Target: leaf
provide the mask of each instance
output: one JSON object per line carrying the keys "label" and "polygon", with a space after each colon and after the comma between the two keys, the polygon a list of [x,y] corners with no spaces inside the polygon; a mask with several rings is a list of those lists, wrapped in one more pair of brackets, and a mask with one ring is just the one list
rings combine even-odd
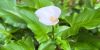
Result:
{"label": "leaf", "polygon": [[100,25],[100,16],[99,18],[100,14],[99,11],[100,13],[100,9],[98,9],[96,10],[95,11],[93,18],[90,19],[87,23],[83,25],[85,28],[89,28],[96,27],[99,25]]}
{"label": "leaf", "polygon": [[93,9],[90,9],[88,8],[84,10],[84,11],[74,18],[73,22],[73,26],[75,24],[82,25],[88,22],[92,19],[93,19],[95,12]]}
{"label": "leaf", "polygon": [[93,46],[86,43],[78,43],[75,48],[75,50],[99,50],[99,49]]}
{"label": "leaf", "polygon": [[72,25],[76,25],[77,24],[81,26],[81,27],[90,28],[94,27],[100,24],[100,19],[98,11],[99,13],[100,11],[99,9],[97,10],[86,8],[88,9],[86,9],[78,16],[74,18],[76,19],[72,22],[75,23]]}
{"label": "leaf", "polygon": [[71,27],[70,27],[66,30],[62,32],[62,36],[61,34],[62,39],[65,39],[73,35],[76,35],[78,33],[80,26],[76,25],[75,25]]}
{"label": "leaf", "polygon": [[53,5],[53,2],[50,0],[34,0],[35,6],[37,8],[43,7],[51,5]]}
{"label": "leaf", "polygon": [[55,37],[61,37],[63,31],[64,31],[70,28],[71,27],[65,26],[57,26],[59,27],[55,28],[56,29],[55,32]]}
{"label": "leaf", "polygon": [[[6,19],[5,19],[5,22],[7,20],[7,23],[11,22],[11,23],[16,23],[14,25],[18,25],[18,26],[21,26],[22,25],[23,28],[23,22],[24,24],[27,24],[27,27],[32,30],[32,32],[34,32],[35,33],[36,37],[39,42],[42,42],[46,40],[48,40],[47,34],[50,31],[50,27],[46,26],[42,24],[37,19],[36,16],[35,16],[33,11],[28,10],[23,8],[16,7],[16,3],[15,0],[10,0],[9,2],[8,0],[3,0],[2,2],[0,2],[1,5],[0,6],[1,8],[0,8],[1,13],[7,14],[6,15],[2,16],[4,18],[5,17]],[[5,8],[5,7],[8,7],[9,9]],[[5,6],[2,6],[2,5],[5,5]],[[41,36],[41,34],[44,34]],[[11,3],[12,5],[10,5]],[[6,4],[8,4],[6,5]],[[12,8],[12,7],[14,7]],[[20,25],[20,24],[22,24]],[[40,30],[42,30],[40,31]],[[14,1],[14,2],[13,1]],[[13,2],[13,3],[12,3]],[[9,4],[8,3],[9,3]],[[15,21],[15,22],[14,22]],[[41,39],[42,38],[42,39]],[[44,40],[43,40],[44,39]]]}
{"label": "leaf", "polygon": [[89,8],[93,8],[94,4],[93,5],[93,0],[82,0],[83,4],[84,2],[84,7],[87,8],[88,7]]}
{"label": "leaf", "polygon": [[60,44],[61,49],[66,50],[71,50],[71,48],[68,41],[66,40],[62,40],[62,39],[58,37],[56,41],[59,46]]}
{"label": "leaf", "polygon": [[1,50],[34,50],[34,45],[32,39],[29,37],[25,38],[27,39],[21,40],[16,42],[12,41],[8,43],[7,43],[4,45],[0,47]]}
{"label": "leaf", "polygon": [[88,8],[85,9],[85,10],[78,15],[74,16],[73,17],[73,18],[70,24],[71,24],[71,27],[65,31],[64,32],[62,36],[62,37],[66,38],[64,37],[68,38],[66,37],[77,34],[78,31],[80,27],[86,27],[84,28],[88,29],[95,27],[98,27],[96,26],[100,25],[100,19],[99,15],[100,9],[96,10]]}
{"label": "leaf", "polygon": [[19,0],[21,1],[16,1],[18,2],[18,6],[23,7],[35,8],[34,7],[35,5],[34,0]]}
{"label": "leaf", "polygon": [[[28,28],[30,28],[35,34],[37,39],[40,43],[44,41],[48,40],[48,38],[47,34],[51,29],[51,27],[43,25],[43,24],[38,21],[38,19],[34,14],[34,12],[23,9],[21,9],[20,14],[23,16],[21,17],[27,24]],[[42,34],[42,35],[41,36],[41,34]]]}
{"label": "leaf", "polygon": [[20,1],[19,2],[19,6],[22,7],[26,7],[38,9],[38,8],[46,6],[53,5],[53,2],[50,0],[22,0]]}
{"label": "leaf", "polygon": [[96,4],[95,5],[95,9],[99,9],[100,7],[100,3]]}
{"label": "leaf", "polygon": [[11,38],[12,37],[10,33],[10,32],[7,31],[4,25],[0,23],[0,44],[3,43],[5,43],[3,42]]}
{"label": "leaf", "polygon": [[43,43],[41,43],[38,49],[39,50],[55,50],[56,46],[54,41],[50,40]]}
{"label": "leaf", "polygon": [[77,42],[71,44],[75,47],[75,50],[99,50],[99,47],[100,43],[99,45],[100,40],[96,37],[98,36],[90,35],[93,34],[85,30],[84,32],[83,30],[79,33],[81,34],[76,35],[78,36],[77,41]]}
{"label": "leaf", "polygon": [[4,19],[5,23],[7,23],[11,24],[16,27],[23,27],[21,28],[25,27],[25,23],[24,25],[25,22],[18,17],[18,14],[16,6],[16,0],[12,0],[8,1],[6,0],[2,0],[4,1],[0,1],[0,16]]}

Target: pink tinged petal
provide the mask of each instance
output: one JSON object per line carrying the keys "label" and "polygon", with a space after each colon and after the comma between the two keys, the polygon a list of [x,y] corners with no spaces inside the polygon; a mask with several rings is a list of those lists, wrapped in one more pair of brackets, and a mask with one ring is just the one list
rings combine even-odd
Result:
{"label": "pink tinged petal", "polygon": [[39,21],[44,24],[47,25],[51,25],[52,24],[51,21],[45,18],[39,18]]}
{"label": "pink tinged petal", "polygon": [[34,13],[38,16],[36,17],[42,18],[43,17],[47,17],[47,18],[51,16],[52,15],[46,12],[45,11],[45,10],[41,8],[41,9],[38,10]]}
{"label": "pink tinged petal", "polygon": [[60,8],[59,8],[55,6],[48,6],[46,7],[40,8],[40,9],[35,12],[35,13],[39,19],[40,22],[46,25],[54,25],[58,23],[60,21],[58,19],[61,13],[61,12]]}
{"label": "pink tinged petal", "polygon": [[58,19],[54,19],[50,18],[51,19],[47,18],[39,18],[39,21],[44,24],[47,25],[55,25],[60,21]]}
{"label": "pink tinged petal", "polygon": [[59,18],[59,17],[61,13],[61,12],[60,8],[59,8],[55,6],[48,6],[48,8],[47,6],[45,10],[48,11],[46,12],[57,18]]}
{"label": "pink tinged petal", "polygon": [[52,25],[54,25],[58,23],[60,21],[58,19],[52,16],[49,20],[51,21]]}
{"label": "pink tinged petal", "polygon": [[60,8],[59,8],[55,6],[49,6],[41,8],[34,13],[39,17],[49,17],[53,16],[58,18],[60,16],[61,12]]}

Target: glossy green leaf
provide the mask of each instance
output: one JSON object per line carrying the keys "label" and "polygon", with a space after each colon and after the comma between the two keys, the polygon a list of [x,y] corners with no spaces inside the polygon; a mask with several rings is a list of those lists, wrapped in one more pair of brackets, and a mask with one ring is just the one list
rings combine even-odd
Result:
{"label": "glossy green leaf", "polygon": [[[24,28],[25,26],[24,22],[25,24],[25,22],[18,17],[18,14],[16,6],[16,0],[9,0],[11,1],[3,0],[5,1],[1,1],[0,4],[0,14],[1,12],[0,16],[5,20],[5,23],[14,24],[12,25],[16,27],[20,27]],[[9,17],[8,18],[8,16],[9,16]]]}
{"label": "glossy green leaf", "polygon": [[71,27],[65,26],[60,26],[56,28],[55,31],[55,37],[61,37],[63,31],[65,31]]}
{"label": "glossy green leaf", "polygon": [[0,47],[1,50],[34,50],[34,45],[32,40],[29,36],[28,38],[18,41],[19,42],[12,41],[8,43],[7,43],[4,45]]}
{"label": "glossy green leaf", "polygon": [[78,43],[76,47],[75,46],[75,50],[99,50],[99,49],[91,45],[84,43]]}
{"label": "glossy green leaf", "polygon": [[[16,3],[10,3],[13,2],[14,0],[11,1],[5,0],[1,2],[1,4],[4,4],[4,3],[8,5],[5,5],[5,7],[3,6],[2,5],[0,6],[1,8],[0,10],[1,10],[1,13],[3,13],[6,12],[7,14],[6,15],[9,15],[9,17],[8,16],[6,17],[7,22],[12,22],[15,23],[16,26],[18,24],[20,26],[20,22],[22,22],[21,24],[21,26],[23,22],[22,21],[25,21],[25,23],[27,23],[28,28],[30,28],[36,34],[36,37],[38,39],[38,41],[40,41],[41,42],[41,37],[42,39],[45,39],[45,40],[43,40],[44,41],[46,40],[49,38],[47,36],[48,31],[51,29],[48,27],[42,24],[37,20],[38,18],[36,18],[36,16],[35,16],[33,11],[27,10],[26,9],[23,9],[16,7]],[[7,9],[5,8],[6,6],[8,6],[9,9]],[[14,22],[15,19],[18,23]],[[9,6],[10,4],[12,4],[12,6]],[[14,8],[11,8],[11,7],[14,7]],[[40,35],[43,34],[43,36]],[[8,2],[9,4],[7,4]],[[3,17],[5,17],[4,15]],[[4,1],[6,1],[4,2]],[[13,17],[15,17],[13,18]],[[12,19],[14,19],[12,20]],[[8,20],[10,20],[8,21]],[[42,30],[40,31],[40,30]],[[3,2],[3,3],[2,3]],[[7,3],[6,2],[7,2]],[[11,18],[10,17],[11,17]],[[17,20],[16,19],[17,19]],[[19,23],[19,24],[18,23]],[[46,37],[46,38],[45,38]]]}
{"label": "glossy green leaf", "polygon": [[[51,29],[51,27],[44,25],[38,21],[38,19],[34,14],[34,12],[21,9],[20,14],[24,17],[20,17],[25,21],[26,21],[28,28],[30,28],[35,34],[37,39],[40,43],[46,40],[48,40],[48,38],[47,34]],[[42,37],[41,35],[42,33]],[[26,12],[26,13],[25,14],[25,12]],[[44,40],[43,41],[43,39],[44,39]]]}
{"label": "glossy green leaf", "polygon": [[71,50],[71,48],[69,42],[66,40],[62,40],[61,38],[57,38],[57,40],[56,40],[58,45],[60,45],[61,49],[66,50]]}
{"label": "glossy green leaf", "polygon": [[55,50],[56,46],[54,41],[50,40],[49,40],[45,42],[40,44],[39,49],[37,50]]}
{"label": "glossy green leaf", "polygon": [[50,0],[34,0],[35,6],[37,8],[38,8],[46,6],[53,5],[53,2]]}

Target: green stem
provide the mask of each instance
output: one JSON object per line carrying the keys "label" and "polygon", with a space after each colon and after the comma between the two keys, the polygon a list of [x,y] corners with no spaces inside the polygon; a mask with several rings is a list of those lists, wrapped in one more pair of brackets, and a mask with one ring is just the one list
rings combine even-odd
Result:
{"label": "green stem", "polygon": [[55,39],[54,30],[54,26],[52,26],[52,39],[54,40]]}

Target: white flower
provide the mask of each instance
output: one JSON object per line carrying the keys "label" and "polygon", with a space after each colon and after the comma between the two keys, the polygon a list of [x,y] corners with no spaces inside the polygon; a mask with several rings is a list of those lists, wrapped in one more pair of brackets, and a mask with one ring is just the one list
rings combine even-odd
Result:
{"label": "white flower", "polygon": [[54,25],[58,23],[60,21],[58,19],[61,13],[61,12],[60,8],[59,8],[55,6],[48,6],[46,7],[40,8],[40,9],[35,12],[35,13],[39,19],[40,22],[46,25]]}

